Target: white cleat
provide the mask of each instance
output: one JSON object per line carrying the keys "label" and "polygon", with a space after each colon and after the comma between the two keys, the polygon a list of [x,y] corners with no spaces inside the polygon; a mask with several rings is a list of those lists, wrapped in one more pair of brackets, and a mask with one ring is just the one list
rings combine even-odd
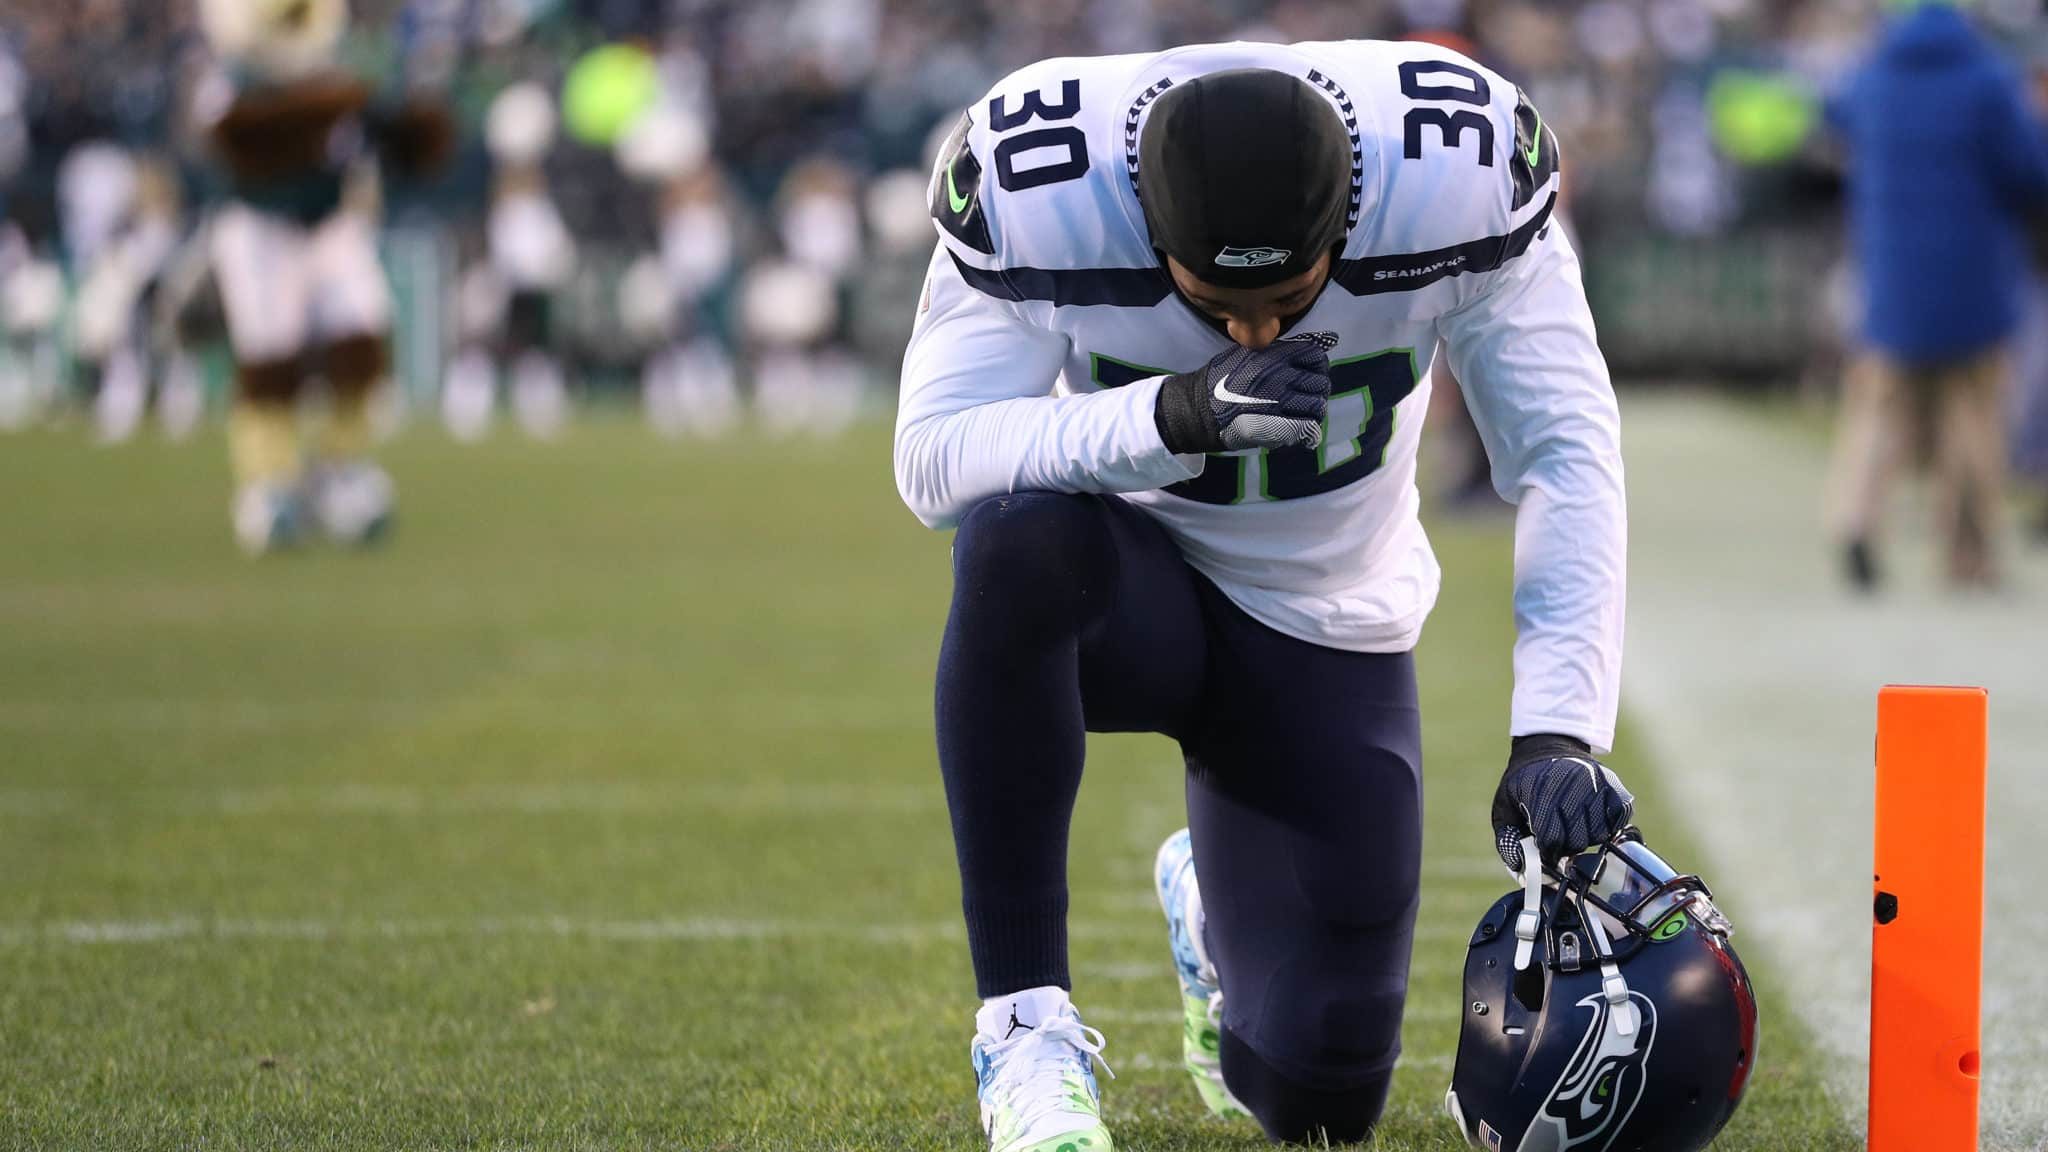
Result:
{"label": "white cleat", "polygon": [[300,535],[301,511],[296,493],[289,488],[269,484],[254,483],[243,485],[237,492],[230,511],[236,540],[246,554],[257,556],[285,549],[297,543]]}
{"label": "white cleat", "polygon": [[315,473],[309,486],[312,511],[322,531],[336,542],[351,546],[366,546],[380,541],[389,530],[394,513],[395,488],[388,474],[374,464],[359,461],[324,467]]}
{"label": "white cleat", "polygon": [[101,371],[100,387],[94,403],[93,414],[96,436],[102,444],[119,444],[131,440],[141,427],[146,413],[148,397],[148,383],[138,356],[130,350],[122,349],[110,356]]}
{"label": "white cleat", "polygon": [[1100,1033],[1084,1025],[1064,990],[1045,986],[986,1004],[976,1015],[977,1033],[970,1052],[977,1076],[983,1126],[993,1152],[1111,1152],[1114,1143],[1101,1121],[1099,1089],[1093,1070],[1105,1042]]}
{"label": "white cleat", "polygon": [[482,349],[470,348],[459,353],[451,364],[441,390],[442,418],[450,434],[459,441],[467,443],[478,441],[488,434],[494,419],[497,400],[497,371],[490,357]]}
{"label": "white cleat", "polygon": [[523,431],[532,438],[542,440],[553,439],[564,430],[570,417],[570,406],[566,385],[559,367],[545,352],[529,351],[518,356],[512,368],[511,400],[514,414]]}

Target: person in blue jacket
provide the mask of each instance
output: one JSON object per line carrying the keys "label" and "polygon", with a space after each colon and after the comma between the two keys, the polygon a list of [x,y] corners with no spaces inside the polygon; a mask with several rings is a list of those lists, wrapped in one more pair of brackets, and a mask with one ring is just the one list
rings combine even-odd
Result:
{"label": "person in blue jacket", "polygon": [[1944,1],[1895,3],[1874,48],[1828,105],[1828,118],[1848,150],[1851,242],[1864,282],[1863,353],[1848,376],[1838,437],[1830,514],[1853,585],[1869,590],[1880,578],[1875,546],[1890,476],[1907,449],[1909,413],[1918,407],[1935,415],[1935,521],[1947,547],[1947,577],[1960,587],[1996,585],[2006,452],[2002,425],[2010,346],[2023,316],[2027,218],[2048,203],[2048,134],[2031,110],[2022,80],[1956,7]]}

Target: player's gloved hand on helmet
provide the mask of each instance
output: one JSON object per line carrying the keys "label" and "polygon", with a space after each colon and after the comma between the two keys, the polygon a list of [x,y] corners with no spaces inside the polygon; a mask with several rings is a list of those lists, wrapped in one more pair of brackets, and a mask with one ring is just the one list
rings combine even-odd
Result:
{"label": "player's gloved hand on helmet", "polygon": [[1633,821],[1633,798],[1614,773],[1592,757],[1586,743],[1560,735],[1533,735],[1515,738],[1509,762],[1493,800],[1491,815],[1498,853],[1510,870],[1520,873],[1524,868],[1522,838],[1533,837],[1544,860],[1553,862],[1609,840]]}
{"label": "player's gloved hand on helmet", "polygon": [[1334,332],[1314,332],[1286,336],[1259,350],[1239,346],[1218,354],[1198,370],[1166,377],[1155,410],[1155,421],[1166,447],[1175,453],[1206,453],[1255,448],[1319,447],[1330,390],[1328,352],[1338,342]]}

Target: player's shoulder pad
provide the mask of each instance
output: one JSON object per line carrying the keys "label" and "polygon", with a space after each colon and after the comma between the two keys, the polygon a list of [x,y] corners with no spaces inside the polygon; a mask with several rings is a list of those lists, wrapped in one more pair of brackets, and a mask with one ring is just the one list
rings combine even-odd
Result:
{"label": "player's shoulder pad", "polygon": [[1518,87],[1512,112],[1513,135],[1508,160],[1512,194],[1510,208],[1512,213],[1521,214],[1542,199],[1554,195],[1560,182],[1561,151],[1554,128],[1544,122],[1542,114]]}
{"label": "player's shoulder pad", "polygon": [[1123,133],[1124,110],[1117,106],[1146,56],[1052,58],[1020,69],[997,83],[985,97],[964,111],[940,148],[928,190],[929,207],[945,245],[972,283],[1008,291],[987,278],[1005,274],[1018,282],[1036,273],[1078,269],[1150,268],[1152,260],[1133,221],[1136,205],[1129,188]]}
{"label": "player's shoulder pad", "polygon": [[1548,224],[1559,184],[1560,150],[1554,133],[1522,91],[1497,73],[1447,47],[1427,42],[1350,41],[1299,46],[1307,53],[1325,57],[1362,97],[1361,131],[1367,152],[1377,154],[1379,179],[1367,213],[1352,236],[1338,274],[1341,285],[1355,292],[1413,289],[1446,277],[1489,271],[1521,255]]}
{"label": "player's shoulder pad", "polygon": [[969,109],[961,113],[954,127],[941,144],[928,190],[929,209],[950,250],[964,249],[992,258],[996,251],[982,196],[983,169],[972,145],[974,109]]}

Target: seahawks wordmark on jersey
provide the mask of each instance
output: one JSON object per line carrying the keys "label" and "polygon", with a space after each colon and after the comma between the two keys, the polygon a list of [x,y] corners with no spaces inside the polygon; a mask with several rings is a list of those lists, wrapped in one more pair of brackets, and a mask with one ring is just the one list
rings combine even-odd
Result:
{"label": "seahawks wordmark on jersey", "polygon": [[[1557,143],[1537,112],[1506,80],[1457,54],[1428,44],[1356,42],[1197,45],[1152,55],[1049,59],[1012,74],[966,112],[942,150],[930,192],[940,240],[903,370],[895,461],[900,491],[921,520],[944,527],[982,498],[1017,490],[1117,493],[1159,519],[1195,566],[1256,619],[1305,641],[1360,651],[1409,649],[1437,595],[1439,572],[1417,515],[1416,454],[1436,348],[1445,347],[1493,461],[1497,487],[1519,505],[1513,731],[1573,734],[1604,750],[1611,742],[1619,679],[1625,539],[1617,412],[1570,246],[1552,220],[1559,188]],[[1303,79],[1333,103],[1353,138],[1348,237],[1335,258],[1330,285],[1292,330],[1336,332],[1329,414],[1320,447],[1188,457],[1167,452],[1152,420],[1159,376],[1196,369],[1229,342],[1177,295],[1146,234],[1138,144],[1149,106],[1177,82],[1236,67],[1276,69]],[[1291,257],[1282,239],[1218,252],[1218,266],[1255,267]]]}

